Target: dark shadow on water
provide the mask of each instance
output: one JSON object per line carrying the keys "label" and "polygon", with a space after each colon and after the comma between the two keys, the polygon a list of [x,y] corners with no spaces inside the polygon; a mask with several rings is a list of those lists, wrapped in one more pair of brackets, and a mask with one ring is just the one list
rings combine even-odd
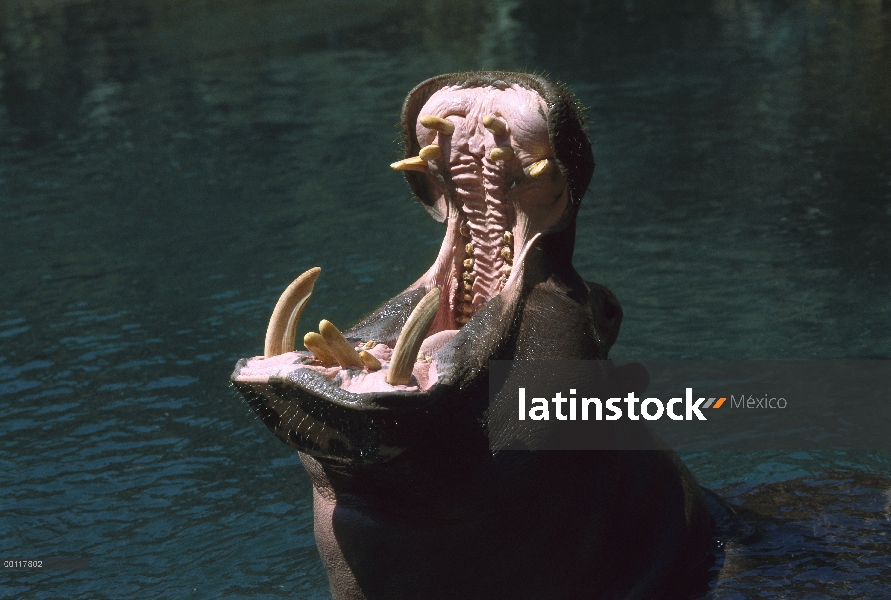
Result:
{"label": "dark shadow on water", "polygon": [[724,523],[718,531],[724,553],[714,568],[718,573],[710,598],[746,598],[782,595],[793,598],[884,598],[891,572],[891,478],[857,472],[845,473],[830,472],[818,477],[807,477],[777,483],[738,487],[722,490],[724,496],[737,512],[734,518]]}

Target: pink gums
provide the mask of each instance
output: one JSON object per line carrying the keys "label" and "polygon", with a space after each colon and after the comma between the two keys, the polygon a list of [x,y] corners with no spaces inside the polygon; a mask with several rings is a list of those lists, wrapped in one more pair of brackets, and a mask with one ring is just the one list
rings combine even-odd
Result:
{"label": "pink gums", "polygon": [[[473,269],[464,266],[464,260],[471,257],[464,252],[463,244],[454,251],[454,267],[459,279],[449,305],[459,314],[464,289],[464,274],[469,272],[472,282],[470,303],[474,312],[499,292],[509,271],[514,247],[504,236],[505,232],[512,232],[515,220],[514,208],[506,199],[506,186],[511,180],[521,177],[524,169],[537,160],[551,156],[546,117],[547,107],[543,99],[533,91],[514,85],[502,90],[493,87],[477,88],[446,87],[434,93],[420,111],[421,115],[432,115],[447,119],[456,126],[452,135],[439,134],[417,123],[416,132],[421,147],[437,142],[444,151],[443,159],[430,162],[430,170],[451,181],[469,236],[462,241],[473,243]],[[483,125],[483,116],[494,116],[508,126],[503,134],[495,135]],[[492,161],[490,152],[497,147],[511,149],[515,155],[505,160]],[[507,260],[501,252],[506,246]]]}
{"label": "pink gums", "polygon": [[[377,371],[370,371],[366,368],[359,369],[334,366],[327,367],[316,361],[310,352],[296,351],[266,358],[257,356],[249,359],[239,373],[238,380],[242,382],[264,384],[269,382],[270,378],[286,378],[290,373],[299,369],[308,369],[324,375],[331,379],[340,378],[340,388],[353,393],[364,393],[386,391],[420,391],[429,389],[437,380],[438,376],[434,364],[423,361],[419,361],[414,364],[412,375],[417,385],[391,385],[385,382],[385,378],[393,350],[385,344],[378,344],[367,351],[382,363],[383,368]],[[306,359],[313,359],[313,363],[305,364]],[[357,351],[362,349],[362,344],[356,346]]]}

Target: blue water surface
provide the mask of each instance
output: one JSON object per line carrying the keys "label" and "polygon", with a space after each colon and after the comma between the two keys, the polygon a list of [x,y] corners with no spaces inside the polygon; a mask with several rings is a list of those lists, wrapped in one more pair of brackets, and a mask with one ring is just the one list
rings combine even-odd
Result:
{"label": "blue water surface", "polygon": [[[84,557],[89,570],[0,573],[0,598],[328,598],[327,581],[313,539],[310,483],[293,452],[275,440],[227,383],[236,359],[261,353],[266,323],[279,294],[296,275],[317,264],[324,270],[303,319],[347,326],[415,280],[434,259],[443,234],[387,165],[401,157],[396,126],[404,94],[423,79],[445,72],[482,68],[534,70],[566,83],[584,105],[598,168],[579,215],[575,263],[583,277],[608,285],[622,301],[626,319],[611,357],[623,359],[891,359],[891,6],[886,2],[737,0],[631,1],[224,2],[126,0],[16,0],[0,4],[0,464],[0,554],[4,559]],[[711,593],[717,598],[885,598],[891,596],[891,458],[886,452],[689,453],[683,457],[699,480],[755,516],[748,542],[728,541],[725,568]]]}

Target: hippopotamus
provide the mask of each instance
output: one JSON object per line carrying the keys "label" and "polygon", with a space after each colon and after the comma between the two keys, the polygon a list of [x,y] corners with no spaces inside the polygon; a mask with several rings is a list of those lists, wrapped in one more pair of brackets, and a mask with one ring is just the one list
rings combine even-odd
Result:
{"label": "hippopotamus", "polygon": [[[302,339],[307,350],[295,350],[299,318],[321,269],[309,268],[284,291],[270,318],[263,356],[239,360],[230,379],[271,431],[297,452],[312,482],[316,543],[336,599],[501,598],[683,598],[699,587],[712,555],[712,523],[702,491],[676,455],[653,435],[649,450],[533,450],[522,423],[498,424],[491,416],[510,413],[490,391],[490,360],[585,360],[599,373],[616,374],[607,354],[617,337],[623,312],[614,294],[601,285],[584,281],[572,266],[577,210],[593,174],[594,162],[580,107],[569,92],[541,75],[499,72],[445,74],[422,82],[408,94],[400,115],[405,158],[390,166],[404,174],[412,191],[429,214],[446,227],[436,262],[416,282],[344,332],[325,319]],[[509,428],[512,443],[491,444]]]}

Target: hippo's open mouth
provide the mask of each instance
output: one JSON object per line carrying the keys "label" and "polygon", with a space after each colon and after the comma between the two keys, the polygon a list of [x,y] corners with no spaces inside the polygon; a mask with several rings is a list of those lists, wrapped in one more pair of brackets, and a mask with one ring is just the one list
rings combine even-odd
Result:
{"label": "hippo's open mouth", "polygon": [[[461,386],[485,369],[489,358],[511,358],[509,335],[521,315],[524,293],[554,270],[570,266],[576,209],[594,168],[589,145],[572,99],[561,89],[540,77],[509,73],[471,73],[438,77],[423,83],[410,93],[403,107],[402,126],[407,158],[390,166],[404,172],[414,192],[431,215],[447,227],[436,262],[414,284],[343,334],[328,320],[302,338],[307,351],[294,350],[299,317],[321,269],[306,270],[282,295],[270,319],[263,356],[238,362],[231,379],[278,436],[299,449],[320,456],[357,454],[340,447],[355,446],[356,429],[369,430],[368,423],[351,423],[391,411],[434,398],[437,386]],[[549,238],[553,257],[542,247],[544,238]],[[379,454],[383,439],[374,444]]]}

